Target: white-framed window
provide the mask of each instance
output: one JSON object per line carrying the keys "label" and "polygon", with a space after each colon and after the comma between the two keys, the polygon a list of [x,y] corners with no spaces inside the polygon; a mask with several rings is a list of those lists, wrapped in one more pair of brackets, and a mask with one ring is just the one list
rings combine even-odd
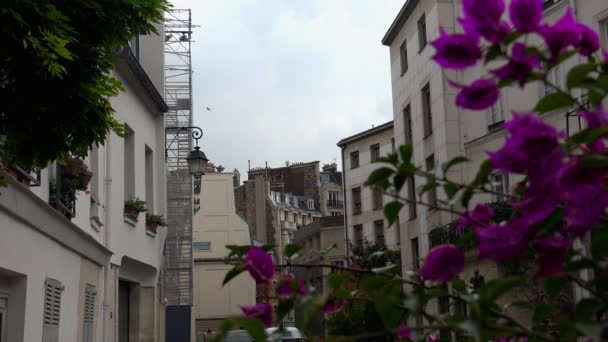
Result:
{"label": "white-framed window", "polygon": [[408,64],[407,45],[407,41],[404,41],[400,47],[400,57],[401,71],[401,75],[403,75],[408,69]]}
{"label": "white-framed window", "polygon": [[498,124],[499,124],[505,120],[505,115],[502,100],[502,96],[499,96],[498,100],[492,105],[488,111],[488,129],[491,130],[497,128]]}
{"label": "white-framed window", "polygon": [[83,321],[83,333],[82,338],[83,342],[94,342],[94,332],[95,310],[95,298],[97,293],[95,287],[91,285],[87,284],[85,290],[84,316]]}
{"label": "white-framed window", "polygon": [[497,201],[505,201],[508,199],[509,189],[509,181],[508,174],[502,173],[497,173],[492,175],[492,188],[495,193],[494,198]]}
{"label": "white-framed window", "polygon": [[310,199],[308,201],[308,209],[309,209],[313,210],[314,208],[314,200]]}
{"label": "white-framed window", "polygon": [[[548,71],[547,76],[547,80],[552,84],[558,87],[561,87],[562,83],[561,74],[561,69],[559,63],[552,68]],[[555,92],[556,90],[550,86],[544,85],[544,95],[547,95]]]}

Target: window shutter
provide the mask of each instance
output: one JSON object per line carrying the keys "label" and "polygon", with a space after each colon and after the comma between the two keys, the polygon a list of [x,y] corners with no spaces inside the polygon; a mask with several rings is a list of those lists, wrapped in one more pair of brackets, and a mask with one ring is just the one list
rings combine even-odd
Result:
{"label": "window shutter", "polygon": [[95,287],[91,285],[87,285],[85,289],[84,315],[83,324],[83,342],[93,342],[93,330],[95,314],[95,302],[96,292]]}
{"label": "window shutter", "polygon": [[60,318],[61,294],[64,289],[61,282],[50,278],[47,278],[45,282],[45,289],[43,323],[43,331],[42,342],[58,342]]}

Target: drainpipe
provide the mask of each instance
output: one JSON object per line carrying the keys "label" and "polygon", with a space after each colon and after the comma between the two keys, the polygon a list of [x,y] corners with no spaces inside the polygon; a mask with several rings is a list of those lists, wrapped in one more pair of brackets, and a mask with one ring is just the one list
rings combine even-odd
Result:
{"label": "drainpipe", "polygon": [[342,189],[343,193],[344,213],[345,240],[345,246],[347,266],[350,266],[349,240],[348,229],[348,221],[347,217],[348,217],[347,213],[348,209],[345,185],[346,185],[346,181],[345,176],[346,172],[344,160],[344,153],[346,145],[342,146],[341,145],[342,168]]}
{"label": "drainpipe", "polygon": [[[111,174],[111,137],[106,140],[105,151],[105,171],[104,184],[105,188],[104,209],[104,221],[105,225],[104,234],[104,246],[109,249],[110,233],[110,227],[111,191],[111,185],[112,181],[110,176]],[[102,341],[109,340],[108,323],[109,319],[108,319],[110,304],[108,298],[109,293],[108,286],[110,282],[110,274],[109,269],[112,263],[108,263],[104,268],[103,275],[103,283],[102,324]]]}

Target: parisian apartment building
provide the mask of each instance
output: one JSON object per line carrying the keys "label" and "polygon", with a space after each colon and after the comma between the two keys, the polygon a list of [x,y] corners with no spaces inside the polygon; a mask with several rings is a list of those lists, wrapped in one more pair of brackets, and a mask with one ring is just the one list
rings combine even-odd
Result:
{"label": "parisian apartment building", "polygon": [[[502,146],[506,135],[502,123],[512,118],[512,112],[529,112],[540,98],[551,91],[538,82],[529,84],[523,89],[514,86],[502,90],[500,100],[487,111],[469,111],[455,106],[456,90],[448,84],[448,80],[468,84],[477,79],[489,76],[486,68],[479,66],[461,71],[443,70],[431,59],[435,51],[429,43],[439,37],[440,27],[449,33],[462,31],[456,20],[463,16],[460,3],[434,0],[410,0],[405,3],[383,38],[382,43],[389,48],[393,106],[394,137],[396,145],[409,144],[413,145],[413,162],[431,172],[440,168],[441,164],[457,156],[465,156],[472,161],[454,168],[446,175],[453,181],[470,182],[474,177],[479,166],[487,157],[486,151],[496,150]],[[421,205],[410,204],[401,209],[399,220],[403,271],[417,270],[429,249],[437,245],[454,241],[458,236],[454,231],[455,215],[435,210]],[[561,17],[568,7],[572,7],[576,19],[600,33],[603,48],[608,49],[608,2],[601,0],[571,1],[560,0],[544,0],[546,22],[553,23]],[[462,276],[472,287],[477,282],[503,275],[507,271],[492,263],[481,260],[476,266],[465,269]],[[582,122],[573,111],[559,110],[543,115],[543,119],[570,135],[581,129]],[[549,71],[549,78],[554,83],[563,87],[568,70],[584,61],[579,57],[573,57]],[[493,190],[506,193],[520,179],[497,172],[491,175]],[[426,179],[416,176],[408,180],[401,195],[411,198],[417,196],[415,192],[417,187],[425,184]],[[443,191],[425,193],[423,200],[433,202],[446,199]],[[476,197],[472,205],[481,202],[487,203],[501,201],[505,197],[498,195]],[[445,298],[438,302],[438,311],[444,312],[450,309],[450,302]],[[355,184],[355,193],[347,181],[344,188],[348,196],[358,195]],[[344,158],[347,171],[354,157],[345,152]],[[349,228],[353,225],[349,212],[347,216]],[[355,240],[358,235],[351,235]]]}
{"label": "parisian apartment building", "polygon": [[368,177],[379,165],[375,163],[380,157],[385,156],[395,151],[394,126],[391,121],[340,140],[337,144],[341,149],[343,165],[343,187],[345,202],[344,208],[345,212],[344,217],[346,239],[353,245],[361,245],[365,241],[383,245],[391,249],[398,249],[401,242],[400,231],[395,224],[389,227],[384,215],[384,206],[391,198],[382,193],[384,192],[366,187],[365,183]]}
{"label": "parisian apartment building", "polygon": [[2,176],[8,180],[8,185],[2,188],[0,196],[0,329],[0,342],[121,342],[125,341],[152,342],[164,340],[164,308],[160,287],[165,229],[148,222],[144,213],[125,205],[130,199],[140,198],[147,213],[166,216],[166,191],[164,151],[164,113],[168,110],[164,100],[164,42],[163,25],[157,25],[158,34],[141,35],[134,38],[133,43],[116,52],[116,68],[112,75],[123,83],[125,91],[110,100],[117,120],[125,124],[126,134],[123,138],[111,132],[104,145],[92,146],[86,159],[69,158],[66,163],[54,163],[41,170],[26,170],[18,168],[2,171]]}

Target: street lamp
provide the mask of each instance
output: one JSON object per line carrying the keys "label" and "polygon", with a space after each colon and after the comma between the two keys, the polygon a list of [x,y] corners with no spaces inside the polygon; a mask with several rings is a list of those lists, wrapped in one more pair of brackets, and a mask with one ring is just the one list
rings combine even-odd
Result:
{"label": "street lamp", "polygon": [[168,146],[170,146],[175,140],[180,131],[185,130],[192,130],[192,138],[194,138],[196,142],[196,145],[192,151],[191,151],[186,159],[189,173],[197,179],[204,175],[207,167],[208,159],[203,151],[201,151],[198,142],[201,138],[203,134],[201,127],[191,126],[186,127],[167,127],[165,131],[173,130],[177,130],[176,136],[173,140]]}

